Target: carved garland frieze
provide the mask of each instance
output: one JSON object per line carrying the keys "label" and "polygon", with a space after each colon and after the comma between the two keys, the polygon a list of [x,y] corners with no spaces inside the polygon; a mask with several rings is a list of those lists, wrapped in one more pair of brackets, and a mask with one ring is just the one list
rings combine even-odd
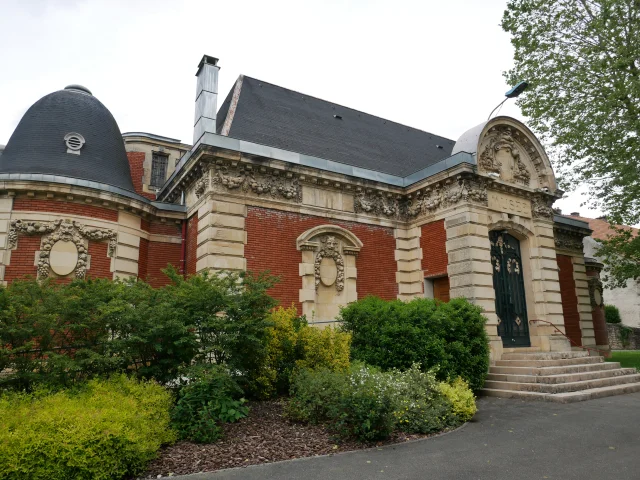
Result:
{"label": "carved garland frieze", "polygon": [[233,169],[225,165],[219,165],[215,167],[212,182],[214,189],[222,190],[228,192],[232,192],[236,190],[259,196],[268,196],[275,199],[279,198],[300,203],[302,200],[302,189],[298,180],[290,173],[282,173],[275,171],[270,172],[266,171],[256,171],[243,168]]}
{"label": "carved garland frieze", "polygon": [[113,257],[116,251],[117,241],[117,233],[112,230],[104,230],[86,226],[76,221],[58,219],[52,222],[12,220],[8,234],[9,248],[16,248],[19,234],[30,235],[46,235],[43,239],[37,267],[37,278],[41,280],[48,277],[51,269],[50,262],[51,250],[57,242],[70,242],[75,245],[78,259],[74,269],[76,278],[84,278],[86,274],[88,255],[83,239],[98,241],[108,240],[108,256]]}
{"label": "carved garland frieze", "polygon": [[344,271],[344,260],[339,251],[339,245],[335,236],[326,236],[321,239],[322,246],[315,256],[314,268],[315,284],[316,292],[321,284],[321,266],[323,258],[330,258],[334,260],[337,272],[335,282],[336,290],[339,292],[343,291],[344,287],[344,280],[345,276]]}
{"label": "carved garland frieze", "polygon": [[448,181],[422,190],[415,193],[413,199],[407,199],[404,210],[406,217],[411,218],[420,215],[433,215],[437,211],[457,204],[462,201],[469,201],[486,205],[488,200],[487,189],[487,185],[485,181],[480,179],[459,178],[453,181]]}
{"label": "carved garland frieze", "polygon": [[554,240],[556,248],[572,251],[576,253],[583,253],[583,236],[579,234],[573,234],[569,232],[554,230]]}
{"label": "carved garland frieze", "polygon": [[354,209],[356,213],[366,213],[380,216],[382,215],[390,218],[399,216],[400,210],[400,205],[398,199],[396,198],[386,196],[381,192],[375,192],[370,191],[366,192],[361,192],[355,195],[354,200]]}
{"label": "carved garland frieze", "polygon": [[207,173],[205,172],[201,178],[195,182],[194,192],[197,198],[200,198],[207,191],[209,184],[209,177]]}

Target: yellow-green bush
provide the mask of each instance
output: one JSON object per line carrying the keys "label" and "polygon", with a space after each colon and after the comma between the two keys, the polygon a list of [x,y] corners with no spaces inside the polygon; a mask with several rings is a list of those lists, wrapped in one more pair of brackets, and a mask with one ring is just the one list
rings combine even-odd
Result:
{"label": "yellow-green bush", "polygon": [[291,375],[300,368],[314,369],[323,368],[332,371],[346,371],[349,367],[350,343],[351,335],[331,328],[320,329],[308,326],[304,317],[299,317],[294,305],[288,308],[279,307],[271,311],[267,319],[272,325],[267,330],[266,362],[256,381],[260,386],[260,394],[261,398],[267,398],[277,393],[283,394],[288,392]]}
{"label": "yellow-green bush", "polygon": [[331,371],[347,371],[349,368],[351,337],[350,333],[342,332],[330,327],[321,329],[314,327],[305,326],[298,332],[298,343],[300,346],[302,354],[302,358],[296,361],[296,367],[311,369],[325,368]]}
{"label": "yellow-green bush", "polygon": [[107,381],[93,380],[79,390],[54,393],[39,391],[33,394],[6,393],[0,397],[0,478],[10,480],[117,479],[142,473],[161,445],[175,441],[175,433],[169,428],[169,412],[172,402],[171,394],[155,383],[143,383],[121,376]]}
{"label": "yellow-green bush", "polygon": [[439,385],[440,392],[445,396],[452,406],[452,411],[463,423],[469,420],[473,417],[477,410],[474,394],[469,387],[468,383],[460,377],[457,377],[452,383],[442,382]]}

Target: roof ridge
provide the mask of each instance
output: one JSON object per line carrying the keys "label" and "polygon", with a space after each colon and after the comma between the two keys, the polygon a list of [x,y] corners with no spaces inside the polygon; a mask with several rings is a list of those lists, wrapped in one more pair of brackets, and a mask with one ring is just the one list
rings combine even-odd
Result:
{"label": "roof ridge", "polygon": [[228,109],[222,127],[220,131],[220,135],[228,136],[230,131],[237,107],[237,106],[241,92],[244,77],[241,73],[234,84],[233,91]]}
{"label": "roof ridge", "polygon": [[273,86],[302,96],[311,98],[355,112],[359,113],[382,120],[386,123],[387,122],[413,130],[456,143],[455,140],[414,127],[388,119],[356,109],[349,107],[311,95],[306,94],[298,91],[255,78],[248,75],[241,75],[242,77]]}

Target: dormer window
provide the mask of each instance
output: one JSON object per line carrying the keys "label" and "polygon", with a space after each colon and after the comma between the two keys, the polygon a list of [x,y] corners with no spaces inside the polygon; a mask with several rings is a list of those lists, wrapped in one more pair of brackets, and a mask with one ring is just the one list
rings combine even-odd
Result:
{"label": "dormer window", "polygon": [[163,185],[166,180],[167,171],[168,163],[168,155],[163,154],[158,152],[153,152],[152,159],[152,163],[150,183],[150,187],[159,189]]}

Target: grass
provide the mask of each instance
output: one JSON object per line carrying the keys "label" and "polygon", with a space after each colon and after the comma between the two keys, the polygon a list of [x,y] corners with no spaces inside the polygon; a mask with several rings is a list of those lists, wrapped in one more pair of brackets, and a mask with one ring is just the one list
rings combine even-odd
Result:
{"label": "grass", "polygon": [[619,362],[623,368],[637,368],[640,372],[640,350],[632,350],[628,351],[612,351],[610,358],[606,359],[608,361]]}

